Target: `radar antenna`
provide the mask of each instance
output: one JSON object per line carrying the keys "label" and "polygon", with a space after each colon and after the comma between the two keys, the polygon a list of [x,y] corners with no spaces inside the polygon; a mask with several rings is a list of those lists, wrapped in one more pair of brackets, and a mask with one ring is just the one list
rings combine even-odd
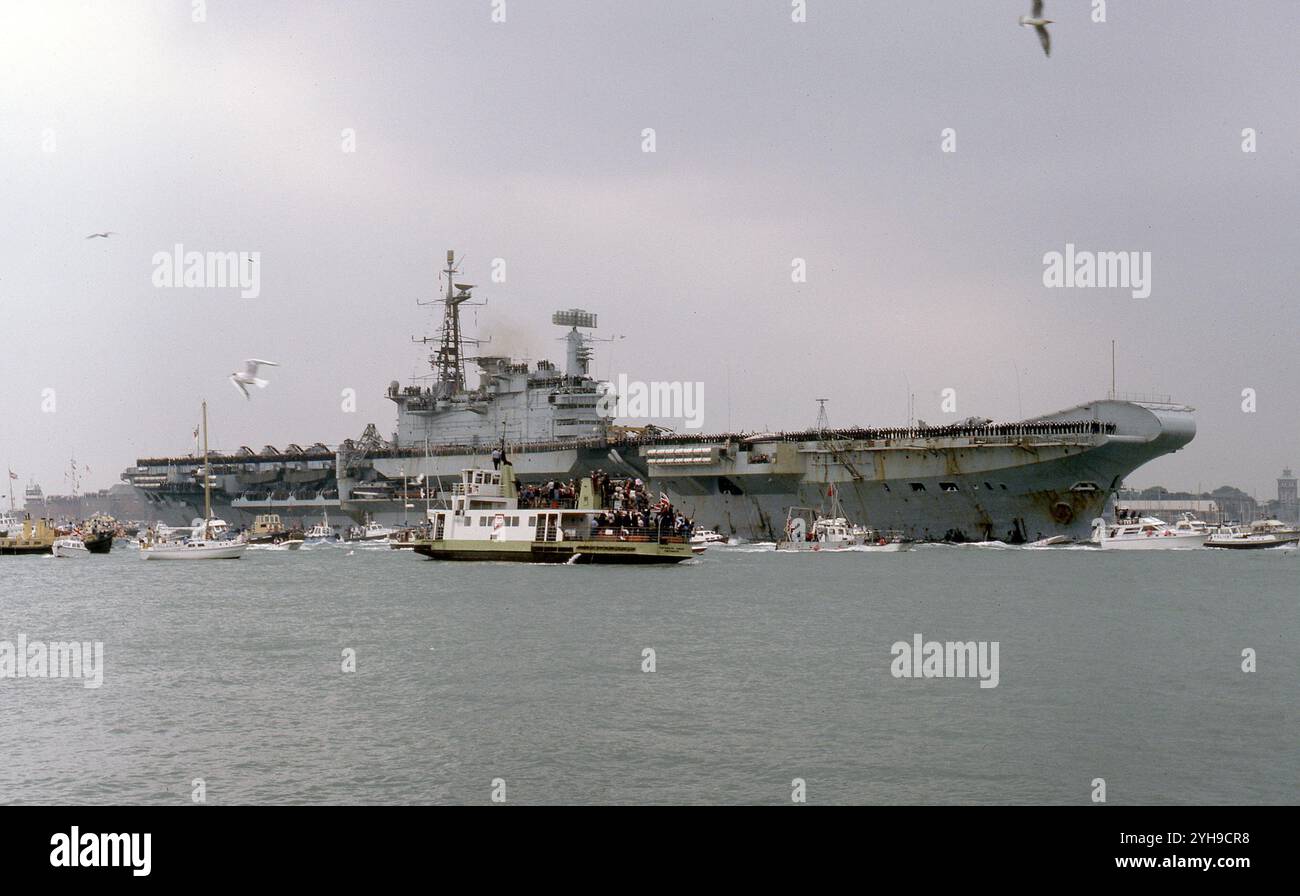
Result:
{"label": "radar antenna", "polygon": [[579,332],[579,327],[593,329],[597,328],[597,314],[573,307],[572,309],[555,311],[552,316],[552,324],[571,327],[570,331],[564,338],[567,344],[566,375],[572,377],[587,376],[593,352],[590,343],[597,340],[593,337]]}
{"label": "radar antenna", "polygon": [[818,403],[819,407],[815,428],[818,433],[823,433],[830,427],[828,415],[826,409],[826,402],[830,399],[826,398],[819,398],[815,399]]}

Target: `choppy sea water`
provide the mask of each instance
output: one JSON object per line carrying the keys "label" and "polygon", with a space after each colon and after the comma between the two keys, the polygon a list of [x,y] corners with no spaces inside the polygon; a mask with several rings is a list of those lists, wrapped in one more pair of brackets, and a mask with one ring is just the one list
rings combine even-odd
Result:
{"label": "choppy sea water", "polygon": [[[0,557],[0,639],[103,641],[104,685],[92,690],[73,680],[0,678],[0,803],[187,803],[202,778],[208,803],[487,803],[499,778],[508,803],[790,803],[793,778],[804,779],[808,803],[1089,803],[1095,778],[1104,778],[1108,803],[1294,803],[1300,795],[1300,552],[1124,552],[928,546],[903,554],[784,555],[752,547],[718,548],[679,568],[631,568],[437,563],[395,550],[322,546],[297,552],[251,551],[239,562],[144,563],[120,542],[111,555],[80,560]],[[999,641],[999,685],[981,689],[975,679],[900,679],[891,675],[891,644],[924,639]],[[1246,648],[1257,654],[1257,672],[1241,670]],[[343,650],[355,650],[356,671],[342,672]],[[655,651],[655,672],[642,671],[644,649]]]}

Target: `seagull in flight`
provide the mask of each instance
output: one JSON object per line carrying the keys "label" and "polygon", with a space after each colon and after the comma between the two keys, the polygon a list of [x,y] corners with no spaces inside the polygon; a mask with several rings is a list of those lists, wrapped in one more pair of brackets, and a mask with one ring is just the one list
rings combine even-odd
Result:
{"label": "seagull in flight", "polygon": [[243,370],[232,373],[229,378],[232,384],[247,399],[251,398],[246,386],[253,385],[259,388],[264,388],[268,385],[268,381],[257,376],[260,366],[279,366],[277,362],[257,359],[246,359]]}
{"label": "seagull in flight", "polygon": [[116,232],[106,231],[108,232],[99,232],[90,234],[86,238],[87,240],[95,238],[104,238],[106,239],[113,235],[117,235]]}
{"label": "seagull in flight", "polygon": [[1054,21],[1043,18],[1043,12],[1044,0],[1034,0],[1031,16],[1020,16],[1019,23],[1022,27],[1033,26],[1037,32],[1042,46],[1046,55],[1050,57],[1050,35],[1046,27]]}

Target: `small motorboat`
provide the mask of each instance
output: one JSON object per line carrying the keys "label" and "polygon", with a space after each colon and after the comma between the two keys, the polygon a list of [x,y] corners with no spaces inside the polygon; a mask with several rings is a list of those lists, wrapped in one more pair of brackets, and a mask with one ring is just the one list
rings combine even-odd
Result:
{"label": "small motorboat", "polygon": [[1204,542],[1205,547],[1229,549],[1262,549],[1278,547],[1300,543],[1300,531],[1290,529],[1278,520],[1257,520],[1248,527],[1236,526],[1225,526],[1208,536]]}
{"label": "small motorboat", "polygon": [[88,558],[91,554],[82,538],[75,536],[64,536],[54,540],[52,552],[56,558]]}

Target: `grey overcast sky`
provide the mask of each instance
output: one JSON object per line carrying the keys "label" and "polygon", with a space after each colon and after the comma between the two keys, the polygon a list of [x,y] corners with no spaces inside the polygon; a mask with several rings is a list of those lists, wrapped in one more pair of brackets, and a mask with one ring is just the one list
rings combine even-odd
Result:
{"label": "grey overcast sky", "polygon": [[[976,414],[1006,421],[1103,397],[1110,385],[1110,339],[1118,340],[1118,389],[1169,394],[1198,408],[1198,437],[1187,449],[1136,471],[1129,484],[1211,489],[1226,482],[1271,497],[1283,465],[1300,466],[1300,381],[1297,377],[1298,69],[1299,4],[1293,0],[1109,2],[1099,24],[1091,0],[1050,0],[1052,58],[1018,22],[1030,0],[807,2],[807,22],[792,23],[790,0],[505,1],[506,22],[493,23],[493,1],[274,3],[209,0],[200,23],[192,2],[2,2],[0,15],[0,462],[52,492],[65,492],[69,457],[90,468],[82,488],[107,487],[138,456],[188,452],[201,398],[209,399],[214,447],[340,441],[372,422],[389,435],[396,419],[385,385],[428,370],[410,335],[430,331],[438,268],[448,247],[466,254],[464,276],[489,303],[467,319],[500,352],[563,361],[551,311],[576,306],[599,312],[601,335],[627,337],[597,348],[597,376],[704,382],[706,431],[807,426],[816,418],[815,397],[828,397],[832,424],[904,423],[910,386],[919,416],[934,424]],[[260,252],[261,297],[243,300],[234,289],[158,289],[152,283],[153,255],[182,243],[186,250]],[[1066,247],[1152,253],[1152,291],[1045,288],[1042,256]],[[282,362],[247,403],[225,379],[248,356]],[[956,389],[957,415],[940,412],[942,389]],[[507,282],[490,283],[491,259],[506,259]],[[792,258],[807,259],[807,283],[791,282]],[[944,128],[956,130],[956,153],[940,151]],[[642,129],[656,129],[656,152],[642,152]],[[340,410],[345,388],[357,391],[356,413]],[[1245,388],[1257,390],[1257,412],[1241,410]],[[1244,128],[1256,130],[1256,152],[1242,152]],[[355,129],[355,152],[343,152],[343,130]]]}

